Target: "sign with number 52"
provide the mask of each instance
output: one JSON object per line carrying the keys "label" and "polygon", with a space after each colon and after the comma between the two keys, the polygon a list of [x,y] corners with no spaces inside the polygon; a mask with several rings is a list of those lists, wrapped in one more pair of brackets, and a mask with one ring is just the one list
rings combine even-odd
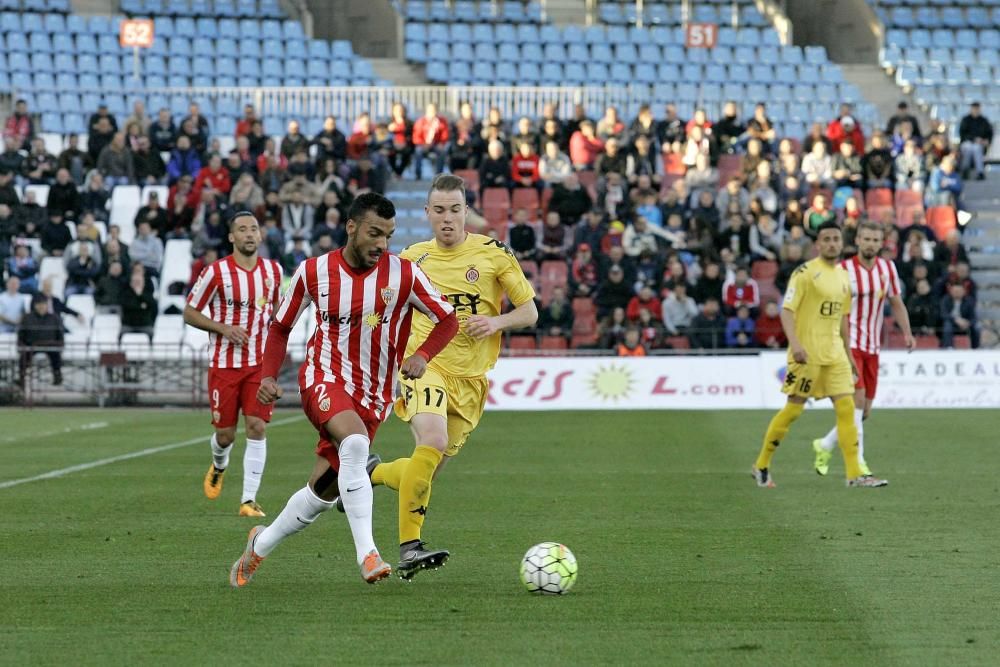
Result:
{"label": "sign with number 52", "polygon": [[718,36],[718,26],[713,23],[689,23],[686,28],[685,41],[686,48],[715,48]]}
{"label": "sign with number 52", "polygon": [[148,48],[152,47],[154,38],[154,24],[153,20],[147,19],[133,19],[122,21],[120,29],[120,46],[125,47]]}

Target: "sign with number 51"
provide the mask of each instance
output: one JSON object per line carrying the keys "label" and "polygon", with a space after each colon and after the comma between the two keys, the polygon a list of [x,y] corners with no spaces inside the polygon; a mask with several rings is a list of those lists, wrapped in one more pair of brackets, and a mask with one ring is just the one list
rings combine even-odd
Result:
{"label": "sign with number 51", "polygon": [[718,37],[718,26],[713,23],[688,23],[685,35],[685,46],[688,48],[715,48]]}

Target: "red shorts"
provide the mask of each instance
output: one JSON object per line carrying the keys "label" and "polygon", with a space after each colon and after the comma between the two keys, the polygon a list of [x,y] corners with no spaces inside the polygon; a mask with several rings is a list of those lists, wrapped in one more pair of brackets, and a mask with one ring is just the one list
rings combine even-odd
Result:
{"label": "red shorts", "polygon": [[868,353],[855,349],[851,349],[851,352],[858,369],[859,375],[855,387],[857,389],[864,388],[866,399],[874,399],[876,392],[878,382],[879,364],[879,358],[877,354]]}
{"label": "red shorts", "polygon": [[300,387],[301,402],[306,416],[320,434],[316,450],[317,455],[325,457],[334,470],[339,470],[339,458],[336,446],[325,426],[328,421],[341,412],[348,411],[355,412],[362,420],[366,428],[369,440],[373,441],[378,428],[388,415],[391,406],[387,406],[381,411],[363,407],[349,394],[344,391],[341,385],[332,383],[317,383],[308,388]]}
{"label": "red shorts", "polygon": [[273,410],[273,405],[263,405],[256,398],[261,379],[261,366],[245,368],[210,368],[208,374],[208,387],[213,426],[217,428],[229,428],[237,425],[240,411],[246,416],[257,417],[269,423]]}

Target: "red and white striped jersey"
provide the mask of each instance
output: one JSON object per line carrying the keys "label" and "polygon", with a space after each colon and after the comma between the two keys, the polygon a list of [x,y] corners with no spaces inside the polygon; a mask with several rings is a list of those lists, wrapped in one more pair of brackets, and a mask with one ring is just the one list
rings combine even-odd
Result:
{"label": "red and white striped jersey", "polygon": [[211,368],[235,368],[252,367],[261,364],[270,319],[279,299],[282,271],[277,261],[259,258],[253,270],[248,271],[237,264],[234,257],[230,255],[206,267],[188,296],[187,303],[199,311],[209,307],[209,317],[217,322],[245,329],[250,336],[247,345],[234,344],[219,334],[208,332],[212,351]]}
{"label": "red and white striped jersey", "polygon": [[300,380],[304,389],[321,382],[338,383],[363,407],[381,410],[392,403],[395,379],[409,338],[413,308],[417,309],[437,324],[454,310],[415,263],[385,252],[375,266],[365,271],[354,269],[344,260],[341,249],[320,256],[306,259],[297,269],[275,315],[275,321],[290,329],[311,303],[315,304],[316,328],[307,345],[306,358],[300,373]]}
{"label": "red and white striped jersey", "polygon": [[901,295],[899,276],[893,262],[876,256],[872,269],[865,268],[856,255],[850,259],[844,260],[840,263],[848,272],[852,297],[852,303],[849,319],[851,348],[871,354],[878,354],[880,349],[885,302],[887,298]]}

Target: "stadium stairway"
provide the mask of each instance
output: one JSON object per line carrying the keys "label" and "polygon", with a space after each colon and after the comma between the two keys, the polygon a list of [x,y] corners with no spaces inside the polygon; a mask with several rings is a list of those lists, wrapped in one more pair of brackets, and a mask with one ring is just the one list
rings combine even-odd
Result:
{"label": "stadium stairway", "polygon": [[[429,83],[424,73],[426,67],[411,65],[402,58],[368,58],[376,77],[390,82],[394,86],[425,86]],[[418,117],[422,110],[409,110]]]}
{"label": "stadium stairway", "polygon": [[[973,268],[973,277],[978,286],[978,316],[984,331],[992,328],[995,332],[1000,325],[1000,172],[988,169],[986,181],[967,181],[963,194],[963,204],[970,210],[976,212],[976,216],[962,236],[968,250],[970,262]],[[984,337],[984,346],[989,344]]]}
{"label": "stadium stairway", "polygon": [[390,242],[390,250],[397,253],[413,243],[429,239],[431,234],[423,209],[426,199],[426,194],[430,186],[431,180],[401,180],[397,179],[392,181],[385,194],[394,204],[397,210],[396,221],[396,231]]}
{"label": "stadium stairway", "polygon": [[905,93],[879,65],[873,64],[845,64],[841,63],[840,67],[846,80],[855,85],[861,92],[865,100],[876,106],[882,120],[886,121],[896,113],[898,103],[904,100],[908,102],[910,112],[916,116],[924,133],[928,133],[932,122],[929,115],[922,110],[911,94]]}

